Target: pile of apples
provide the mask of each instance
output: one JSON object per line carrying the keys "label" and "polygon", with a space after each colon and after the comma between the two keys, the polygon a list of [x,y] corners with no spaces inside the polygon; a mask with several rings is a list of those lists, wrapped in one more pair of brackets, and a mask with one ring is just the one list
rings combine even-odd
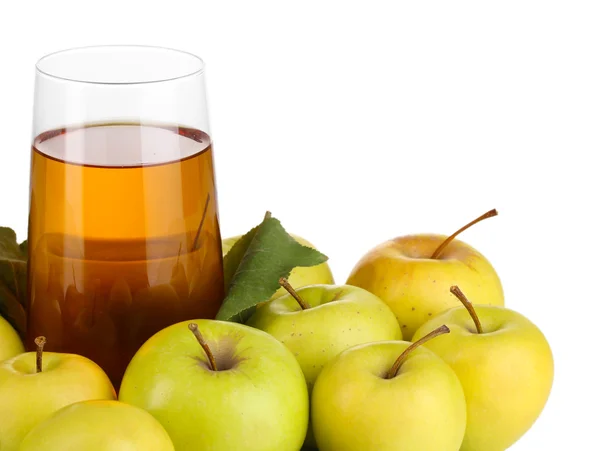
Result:
{"label": "pile of apples", "polygon": [[[82,356],[43,352],[44,337],[37,338],[38,352],[26,353],[16,333],[0,318],[0,451],[134,450],[295,451],[306,448],[327,451],[503,451],[512,445],[532,426],[547,402],[553,379],[553,357],[543,333],[525,317],[504,307],[503,288],[493,267],[484,256],[455,236],[478,221],[496,214],[493,209],[449,237],[423,234],[395,238],[372,249],[356,264],[345,285],[335,285],[328,264],[294,269],[288,279],[280,279],[281,289],[266,303],[258,307],[246,324],[201,319],[174,324],[152,336],[130,361],[117,396],[106,374],[95,364]],[[236,237],[224,241],[224,253],[236,242]]]}

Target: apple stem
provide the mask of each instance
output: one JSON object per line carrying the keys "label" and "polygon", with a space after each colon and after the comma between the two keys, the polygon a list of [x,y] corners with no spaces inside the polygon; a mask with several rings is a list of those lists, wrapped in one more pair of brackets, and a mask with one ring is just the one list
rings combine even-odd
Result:
{"label": "apple stem", "polygon": [[205,203],[203,212],[200,223],[195,236],[192,246],[191,250],[192,252],[196,251],[200,240],[200,234],[204,224],[207,214],[209,204],[210,200],[210,193],[208,193],[207,196]]}
{"label": "apple stem", "polygon": [[496,209],[492,209],[477,218],[461,228],[444,240],[438,247],[434,252],[430,258],[435,259],[439,257],[442,252],[453,239],[461,233],[472,226],[485,219],[496,216],[498,213]]}
{"label": "apple stem", "polygon": [[38,336],[34,341],[37,347],[36,354],[36,373],[38,373],[42,372],[42,366],[43,360],[42,362],[43,350],[44,346],[46,343],[46,337],[42,336]]}
{"label": "apple stem", "polygon": [[210,366],[213,371],[218,371],[215,358],[210,348],[204,339],[198,328],[198,325],[195,323],[189,323],[188,326],[189,330],[193,333],[198,342],[201,346],[206,354],[208,358]]}
{"label": "apple stem", "polygon": [[290,284],[288,280],[284,277],[279,278],[279,284],[295,299],[303,310],[309,309],[310,307],[300,296],[294,289]]}
{"label": "apple stem", "polygon": [[397,376],[397,374],[401,366],[406,360],[412,351],[425,343],[430,340],[440,335],[446,334],[450,332],[450,329],[445,325],[443,325],[438,328],[434,330],[417,341],[413,343],[405,349],[395,362],[386,375],[386,379],[392,379]]}
{"label": "apple stem", "polygon": [[451,293],[457,297],[468,311],[474,322],[476,327],[477,333],[479,334],[483,333],[482,326],[477,314],[472,303],[468,299],[458,286],[452,286],[450,289]]}
{"label": "apple stem", "polygon": [[266,211],[265,215],[263,220],[271,219],[272,215],[270,211]]}

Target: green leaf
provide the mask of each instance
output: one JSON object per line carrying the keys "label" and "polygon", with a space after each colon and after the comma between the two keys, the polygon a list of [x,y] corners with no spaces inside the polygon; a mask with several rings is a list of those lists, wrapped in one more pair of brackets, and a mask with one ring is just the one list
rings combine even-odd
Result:
{"label": "green leaf", "polygon": [[0,227],[0,316],[4,317],[22,336],[24,336],[26,325],[26,318],[25,307],[27,292],[27,242],[17,243],[15,232],[11,229],[6,227]]}
{"label": "green leaf", "polygon": [[250,316],[258,303],[266,301],[272,296],[279,287],[279,278],[288,276],[293,268],[299,266],[307,267],[317,265],[327,261],[327,257],[314,249],[301,245],[285,231],[280,222],[268,213],[262,223],[254,228],[236,242],[224,259],[225,280],[227,284],[228,291],[216,318],[220,320],[243,322]]}

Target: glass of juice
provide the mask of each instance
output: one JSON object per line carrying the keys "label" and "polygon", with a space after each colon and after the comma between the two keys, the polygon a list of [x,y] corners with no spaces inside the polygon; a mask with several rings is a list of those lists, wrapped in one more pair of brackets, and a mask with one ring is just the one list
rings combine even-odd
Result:
{"label": "glass of juice", "polygon": [[192,54],[169,49],[138,46],[101,46],[63,51],[44,57],[37,63],[30,190],[28,304],[27,348],[34,349],[34,337],[42,335],[47,338],[46,350],[82,354],[102,366],[117,388],[127,365],[138,348],[152,335],[170,324],[189,319],[215,317],[224,296],[222,260],[212,146],[208,124],[203,61]]}

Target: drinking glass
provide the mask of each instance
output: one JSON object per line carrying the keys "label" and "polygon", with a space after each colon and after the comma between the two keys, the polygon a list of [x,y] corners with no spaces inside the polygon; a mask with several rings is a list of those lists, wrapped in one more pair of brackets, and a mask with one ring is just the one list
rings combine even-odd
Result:
{"label": "drinking glass", "polygon": [[68,50],[49,55],[37,62],[30,192],[27,348],[34,349],[34,337],[42,335],[47,338],[46,350],[81,354],[101,365],[117,388],[128,362],[141,345],[158,330],[182,320],[215,317],[224,295],[222,257],[212,150],[208,124],[203,61],[185,52],[162,48],[133,46],[103,46]]}

